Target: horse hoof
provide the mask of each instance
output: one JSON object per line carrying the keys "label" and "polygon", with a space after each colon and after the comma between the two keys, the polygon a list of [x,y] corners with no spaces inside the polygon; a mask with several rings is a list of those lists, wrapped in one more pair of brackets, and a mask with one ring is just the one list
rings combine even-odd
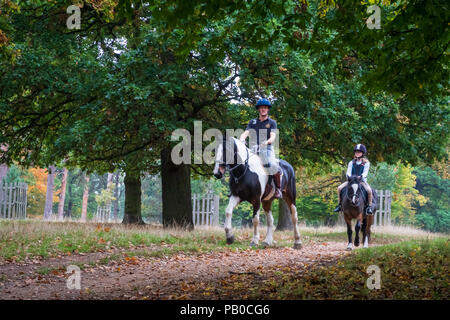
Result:
{"label": "horse hoof", "polygon": [[255,247],[258,246],[258,243],[256,243],[252,241],[250,244],[251,247]]}
{"label": "horse hoof", "polygon": [[234,235],[233,236],[226,238],[226,243],[228,244],[232,244],[234,241],[235,240]]}
{"label": "horse hoof", "polygon": [[294,249],[298,250],[302,248],[302,244],[300,243],[295,243],[293,247],[293,249]]}
{"label": "horse hoof", "polygon": [[355,247],[357,247],[361,244],[358,242],[356,242],[354,243]]}
{"label": "horse hoof", "polygon": [[346,250],[348,251],[352,251],[352,248],[351,247],[347,247]]}
{"label": "horse hoof", "polygon": [[263,240],[262,244],[264,247],[268,247],[272,246],[272,243],[271,243],[264,241]]}

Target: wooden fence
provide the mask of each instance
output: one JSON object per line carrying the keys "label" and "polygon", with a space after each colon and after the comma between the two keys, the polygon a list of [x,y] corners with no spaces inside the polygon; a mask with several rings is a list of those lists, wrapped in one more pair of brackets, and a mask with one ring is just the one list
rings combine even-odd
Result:
{"label": "wooden fence", "polygon": [[[392,192],[388,190],[376,190],[378,197],[378,207],[376,212],[374,216],[374,226],[391,225],[391,212]],[[346,225],[343,217],[343,213],[341,211],[338,218],[338,225]]]}
{"label": "wooden fence", "polygon": [[193,194],[192,198],[193,204],[193,220],[194,226],[219,226],[219,195],[214,195],[211,191],[202,196],[198,194]]}
{"label": "wooden fence", "polygon": [[9,219],[26,219],[27,196],[27,192],[28,184],[20,182],[11,183],[1,182],[0,180],[0,218]]}
{"label": "wooden fence", "polygon": [[379,197],[378,201],[379,201],[377,210],[374,216],[374,224],[375,226],[390,225],[391,223],[391,208],[392,196],[392,192],[388,190],[377,190],[378,197]]}
{"label": "wooden fence", "polygon": [[94,218],[96,222],[111,222],[114,220],[112,216],[111,215],[112,207],[111,205],[109,206],[98,206],[97,209],[96,213],[95,218]]}

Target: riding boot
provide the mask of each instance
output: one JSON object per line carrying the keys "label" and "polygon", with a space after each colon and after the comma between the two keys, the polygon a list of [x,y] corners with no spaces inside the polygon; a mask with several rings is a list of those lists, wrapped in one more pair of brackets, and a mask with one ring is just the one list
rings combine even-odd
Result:
{"label": "riding boot", "polygon": [[277,173],[273,175],[274,180],[275,184],[275,191],[274,198],[282,198],[282,194],[280,188],[281,190],[281,173],[279,170]]}
{"label": "riding boot", "polygon": [[337,204],[339,205],[334,209],[334,212],[338,212],[342,211],[341,203]]}

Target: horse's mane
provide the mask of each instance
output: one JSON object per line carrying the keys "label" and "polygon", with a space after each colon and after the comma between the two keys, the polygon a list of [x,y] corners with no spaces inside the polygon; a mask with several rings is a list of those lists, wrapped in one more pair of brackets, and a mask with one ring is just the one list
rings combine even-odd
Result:
{"label": "horse's mane", "polygon": [[[245,143],[240,140],[233,137],[231,138],[235,139],[236,143],[243,148],[243,151],[248,150],[249,156],[250,157],[257,156],[258,154],[258,153],[251,149],[247,147]],[[258,159],[260,158],[258,157],[257,157]]]}

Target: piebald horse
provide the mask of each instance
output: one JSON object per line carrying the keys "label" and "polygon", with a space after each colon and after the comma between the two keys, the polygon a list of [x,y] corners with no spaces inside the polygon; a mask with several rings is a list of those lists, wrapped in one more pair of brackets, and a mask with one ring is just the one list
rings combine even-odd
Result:
{"label": "piebald horse", "polygon": [[[251,246],[258,245],[260,236],[258,231],[259,219],[259,212],[261,203],[266,216],[267,226],[267,233],[262,245],[269,246],[273,244],[273,219],[271,211],[271,207],[273,199],[273,192],[264,199],[262,199],[269,177],[259,156],[247,148],[244,143],[234,137],[230,137],[225,139],[217,145],[214,172],[214,176],[220,180],[226,171],[230,172],[229,186],[231,193],[228,205],[226,208],[225,229],[227,243],[230,244],[234,242],[234,236],[232,230],[232,213],[234,208],[242,201],[247,201],[253,205],[253,220],[254,234],[251,242]],[[295,204],[296,190],[294,169],[289,163],[283,160],[279,160],[279,165],[282,171],[281,184],[282,195],[290,209],[291,217],[294,227],[294,249],[301,249],[301,243],[300,236],[297,225],[298,220],[297,215],[297,210]]]}
{"label": "piebald horse", "polygon": [[352,250],[353,247],[352,242],[352,232],[351,223],[352,219],[357,219],[355,227],[355,237],[354,244],[356,247],[360,245],[359,233],[361,229],[363,234],[364,248],[368,248],[373,220],[377,209],[377,193],[372,189],[373,196],[372,207],[373,215],[367,215],[364,211],[367,194],[361,184],[361,176],[352,176],[348,178],[348,185],[342,189],[341,192],[342,209],[344,213],[344,217],[347,227],[348,243],[347,250]]}

